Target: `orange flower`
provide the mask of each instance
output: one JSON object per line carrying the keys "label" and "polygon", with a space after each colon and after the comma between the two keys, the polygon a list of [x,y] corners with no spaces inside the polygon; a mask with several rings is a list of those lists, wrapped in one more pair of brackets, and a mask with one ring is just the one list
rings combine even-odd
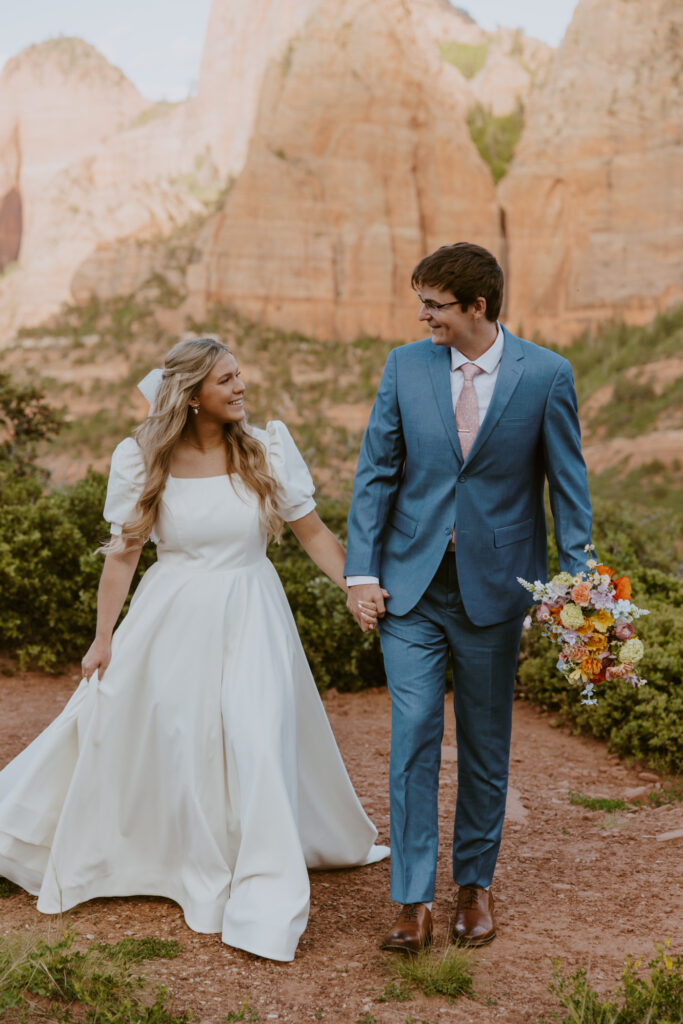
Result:
{"label": "orange flower", "polygon": [[586,619],[584,622],[576,631],[579,635],[584,636],[592,633],[593,627],[591,619]]}
{"label": "orange flower", "polygon": [[602,663],[600,659],[592,657],[586,657],[581,663],[581,672],[587,676],[591,677],[599,674],[602,670]]}
{"label": "orange flower", "polygon": [[585,582],[581,582],[576,584],[571,591],[570,596],[573,602],[580,606],[584,606],[588,604],[590,600],[591,589],[589,584]]}
{"label": "orange flower", "polygon": [[625,576],[613,580],[615,595],[618,600],[630,600],[632,595],[632,591],[630,579]]}
{"label": "orange flower", "polygon": [[600,633],[596,633],[587,637],[583,644],[591,651],[596,652],[607,650],[608,644],[606,637]]}
{"label": "orange flower", "polygon": [[605,575],[612,579],[614,575],[615,571],[606,566],[602,564],[598,564],[595,568],[595,571],[600,575]]}
{"label": "orange flower", "polygon": [[587,648],[583,645],[571,645],[564,648],[563,652],[567,658],[573,661],[582,661],[588,654]]}

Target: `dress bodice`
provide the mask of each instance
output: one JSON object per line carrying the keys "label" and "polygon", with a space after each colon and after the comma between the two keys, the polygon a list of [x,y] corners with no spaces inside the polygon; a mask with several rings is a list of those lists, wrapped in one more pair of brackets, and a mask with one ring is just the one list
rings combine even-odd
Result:
{"label": "dress bodice", "polygon": [[[160,510],[151,539],[156,543],[160,566],[209,571],[222,571],[242,568],[265,558],[267,536],[260,519],[258,498],[236,474],[197,478],[169,477],[164,488]],[[315,507],[313,483],[305,463],[284,424],[274,420],[263,430],[248,428],[264,446],[269,469],[279,484],[281,497],[280,513],[286,521],[293,521],[305,515]],[[111,534],[120,534],[124,523],[134,517],[136,504],[144,483],[144,465],[140,449],[133,438],[128,438],[118,446],[113,455],[104,515],[111,525]]]}

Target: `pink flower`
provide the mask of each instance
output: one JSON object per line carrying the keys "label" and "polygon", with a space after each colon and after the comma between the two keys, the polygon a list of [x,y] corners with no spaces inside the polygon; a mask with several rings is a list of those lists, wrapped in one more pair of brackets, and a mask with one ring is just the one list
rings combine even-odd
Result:
{"label": "pink flower", "polygon": [[620,665],[608,666],[606,670],[606,679],[610,681],[616,678],[624,678],[630,675],[633,670],[633,665],[622,664]]}
{"label": "pink flower", "polygon": [[635,635],[635,627],[630,623],[624,620],[620,620],[615,623],[614,631],[617,638],[622,641],[626,641]]}
{"label": "pink flower", "polygon": [[588,605],[590,601],[591,591],[590,585],[585,582],[580,582],[573,587],[570,594],[572,601],[579,606],[584,606]]}
{"label": "pink flower", "polygon": [[536,615],[537,621],[542,622],[548,621],[551,617],[551,611],[550,607],[547,603],[543,602],[539,606],[536,611]]}

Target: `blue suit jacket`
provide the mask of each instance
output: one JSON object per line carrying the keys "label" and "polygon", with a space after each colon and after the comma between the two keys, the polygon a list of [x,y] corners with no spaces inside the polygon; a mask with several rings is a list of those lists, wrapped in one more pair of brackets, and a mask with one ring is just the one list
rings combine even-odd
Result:
{"label": "blue suit jacket", "polygon": [[504,350],[491,402],[467,459],[463,462],[452,405],[450,378],[450,350],[425,340],[398,347],[388,357],[361,449],[348,521],[348,549],[344,575],[376,575],[391,595],[386,608],[398,616],[411,611],[424,593],[439,566],[455,523],[458,578],[465,610],[474,625],[487,626],[520,615],[531,601],[516,577],[532,580],[547,578],[547,546],[543,494],[547,476],[561,568],[575,573],[586,568],[585,545],[591,542],[591,510],[571,366],[562,356],[514,336],[504,327]]}

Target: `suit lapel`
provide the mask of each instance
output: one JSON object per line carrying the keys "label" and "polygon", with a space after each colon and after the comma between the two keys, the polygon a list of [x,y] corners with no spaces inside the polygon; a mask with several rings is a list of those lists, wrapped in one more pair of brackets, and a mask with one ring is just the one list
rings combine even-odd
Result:
{"label": "suit lapel", "polygon": [[462,463],[462,454],[458,437],[453,408],[450,375],[451,370],[450,357],[450,349],[433,345],[430,354],[429,369],[437,407],[450,443],[458,462]]}
{"label": "suit lapel", "polygon": [[493,395],[483,422],[478,431],[473,445],[468,456],[468,463],[472,460],[485,443],[509,402],[523,374],[524,356],[518,339],[503,327],[505,339],[503,353]]}

